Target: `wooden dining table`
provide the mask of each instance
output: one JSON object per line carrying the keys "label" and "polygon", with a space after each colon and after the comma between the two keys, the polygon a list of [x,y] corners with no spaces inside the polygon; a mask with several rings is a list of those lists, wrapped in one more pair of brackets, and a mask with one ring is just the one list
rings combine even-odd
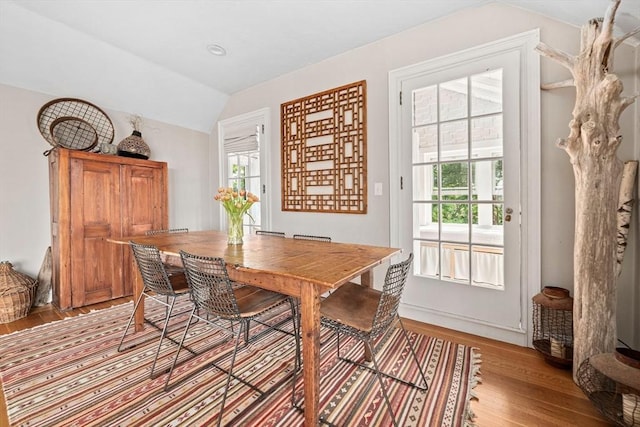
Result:
{"label": "wooden dining table", "polygon": [[[400,253],[400,249],[349,243],[334,243],[286,238],[264,235],[245,235],[243,245],[228,245],[226,232],[216,231],[197,231],[193,232],[159,234],[151,236],[132,236],[108,239],[112,243],[126,244],[132,241],[156,246],[169,262],[180,263],[179,254],[181,250],[201,256],[220,257],[225,260],[231,280],[245,283],[299,298],[300,302],[304,387],[304,417],[306,426],[318,425],[319,402],[320,330],[320,311],[321,295],[359,277],[361,286],[371,287],[373,282],[373,269],[394,255]],[[136,331],[142,330],[144,321],[144,304],[141,303],[135,316]],[[141,277],[137,273],[134,285],[134,298],[138,298],[143,288]]]}

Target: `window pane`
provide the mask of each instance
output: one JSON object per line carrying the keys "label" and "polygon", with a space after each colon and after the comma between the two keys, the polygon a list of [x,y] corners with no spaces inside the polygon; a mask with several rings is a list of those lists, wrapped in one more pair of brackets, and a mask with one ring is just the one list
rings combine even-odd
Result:
{"label": "window pane", "polygon": [[438,205],[429,203],[413,203],[413,220],[414,228],[413,237],[415,238],[437,240],[439,237]]}
{"label": "window pane", "polygon": [[260,176],[260,158],[259,153],[255,152],[249,154],[249,171],[250,176]]}
{"label": "window pane", "polygon": [[433,176],[434,178],[433,170],[435,169],[434,165],[417,165],[413,167],[413,201],[425,201],[435,199],[437,199],[437,188],[434,187],[434,183]]}
{"label": "window pane", "polygon": [[467,245],[460,245],[445,243],[441,243],[441,263],[442,279],[454,281],[458,283],[468,283],[470,266],[469,259],[469,250]]}
{"label": "window pane", "polygon": [[503,200],[502,160],[493,160],[491,161],[480,161],[471,163],[472,171],[471,175],[472,183],[472,199],[480,201],[499,201]]}
{"label": "window pane", "polygon": [[439,120],[442,121],[453,120],[467,117],[468,106],[467,101],[468,90],[467,83],[467,78],[463,78],[443,83],[439,85],[439,109],[440,115]]}
{"label": "window pane", "polygon": [[472,242],[475,243],[497,245],[504,245],[504,232],[502,220],[502,204],[472,204],[472,210],[474,213],[473,217],[472,232]]}
{"label": "window pane", "polygon": [[234,190],[238,191],[242,189],[246,189],[246,185],[245,178],[247,172],[248,158],[246,155],[240,155],[232,154],[228,156],[228,161],[229,181],[228,186],[233,188]]}
{"label": "window pane", "polygon": [[440,126],[440,160],[443,161],[463,159],[468,159],[468,124],[467,119],[453,122],[443,123]]}
{"label": "window pane", "polygon": [[413,163],[420,163],[437,161],[438,140],[437,139],[437,125],[431,125],[429,126],[425,126],[414,128],[412,142],[413,140]]}
{"label": "window pane", "polygon": [[485,157],[501,157],[503,154],[503,126],[502,114],[479,118],[471,119],[471,154],[472,158]]}
{"label": "window pane", "polygon": [[440,247],[440,263],[441,279],[452,279],[454,276],[453,272],[456,268],[452,268],[452,254],[453,250],[450,246]]}
{"label": "window pane", "polygon": [[[244,223],[250,225],[254,227],[258,227],[262,224],[261,213],[261,200],[254,203],[250,208],[248,212],[251,217],[247,215],[244,216]],[[246,185],[246,190],[256,195],[260,198],[261,197],[260,186],[260,177],[247,178],[245,179]]]}
{"label": "window pane", "polygon": [[469,205],[465,203],[445,203],[441,205],[441,239],[444,240],[458,242],[469,242],[469,234],[468,215]]}
{"label": "window pane", "polygon": [[255,177],[253,178],[248,178],[245,180],[246,186],[247,187],[245,187],[247,191],[252,193],[260,198],[261,194],[260,189],[260,179],[259,177]]}
{"label": "window pane", "polygon": [[472,246],[473,281],[472,285],[479,286],[489,287],[497,289],[504,289],[504,257],[502,248],[498,248],[478,246]]}
{"label": "window pane", "polygon": [[414,253],[418,255],[417,260],[414,261],[414,274],[416,275],[438,278],[440,269],[438,242],[429,242],[416,240],[414,243]]}
{"label": "window pane", "polygon": [[[260,202],[255,202],[250,208],[248,212],[251,216],[247,215],[245,215],[243,219],[245,224],[248,224],[257,227],[259,227],[261,223],[261,209]],[[252,221],[251,217],[254,219]]]}
{"label": "window pane", "polygon": [[468,175],[468,165],[467,161],[462,163],[446,163],[440,165],[441,171],[441,196],[443,200],[468,200],[469,196]]}
{"label": "window pane", "polygon": [[502,69],[498,69],[479,74],[471,77],[471,115],[474,116],[499,112],[502,112]]}
{"label": "window pane", "polygon": [[416,90],[413,93],[413,125],[417,126],[425,124],[435,123],[437,119],[437,86],[434,85]]}
{"label": "window pane", "polygon": [[503,227],[504,225],[503,213],[504,209],[504,204],[493,204],[493,208],[492,225],[494,226],[498,226]]}
{"label": "window pane", "polygon": [[[438,170],[439,172],[439,166],[437,165],[432,165],[432,176],[431,180],[433,188],[432,196],[431,199],[434,200],[439,200],[441,196],[440,190],[439,175]],[[439,219],[435,219],[436,221]]]}

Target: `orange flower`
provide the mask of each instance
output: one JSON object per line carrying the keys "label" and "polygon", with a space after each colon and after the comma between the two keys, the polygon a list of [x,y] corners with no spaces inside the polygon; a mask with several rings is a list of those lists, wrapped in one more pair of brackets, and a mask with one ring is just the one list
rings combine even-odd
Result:
{"label": "orange flower", "polygon": [[221,202],[228,214],[236,216],[241,216],[246,213],[248,215],[252,218],[248,211],[253,204],[254,203],[259,201],[259,198],[254,194],[243,189],[239,191],[235,191],[230,187],[227,188],[223,187],[218,187],[218,193],[214,196],[214,200]]}

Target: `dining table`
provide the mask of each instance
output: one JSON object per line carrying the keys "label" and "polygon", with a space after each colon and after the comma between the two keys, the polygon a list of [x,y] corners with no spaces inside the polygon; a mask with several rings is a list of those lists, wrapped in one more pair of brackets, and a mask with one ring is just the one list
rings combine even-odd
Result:
{"label": "dining table", "polygon": [[[304,426],[316,426],[319,420],[320,340],[320,308],[322,295],[358,278],[361,286],[372,287],[374,268],[399,253],[401,249],[372,245],[305,240],[253,234],[245,235],[242,244],[228,244],[226,232],[215,230],[128,236],[107,239],[112,243],[127,244],[132,241],[140,244],[155,245],[167,262],[180,265],[180,250],[198,255],[224,258],[230,279],[299,298],[300,308],[304,388]],[[144,304],[142,301],[135,315],[135,330],[143,330],[144,318]],[[138,298],[144,288],[139,273],[134,278],[134,299]]]}

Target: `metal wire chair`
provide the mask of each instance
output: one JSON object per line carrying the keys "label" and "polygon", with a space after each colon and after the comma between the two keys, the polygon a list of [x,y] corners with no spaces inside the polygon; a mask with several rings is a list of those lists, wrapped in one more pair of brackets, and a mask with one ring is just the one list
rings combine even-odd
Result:
{"label": "metal wire chair", "polygon": [[272,231],[260,230],[256,230],[256,235],[265,235],[279,237],[285,238],[285,233],[283,232]]}
{"label": "metal wire chair", "polygon": [[[228,370],[217,365],[217,359],[209,364],[228,373],[217,426],[220,426],[230,383],[232,377],[264,396],[268,391],[261,390],[247,381],[233,374],[233,370],[241,335],[244,335],[245,343],[248,342],[250,321],[262,315],[268,311],[284,303],[289,303],[292,314],[291,318],[295,329],[293,334],[275,327],[274,329],[294,336],[295,342],[295,358],[293,376],[299,368],[300,361],[299,330],[294,299],[285,295],[248,285],[237,286],[237,282],[230,282],[224,259],[218,258],[198,256],[181,251],[181,256],[194,305],[188,322],[186,326],[172,365],[165,382],[165,391],[169,390],[169,382],[193,318],[203,321],[219,330],[220,324],[209,320],[209,316],[230,321],[232,325],[236,322],[240,325],[234,333],[233,328],[227,332],[234,334],[235,345]],[[279,386],[289,378],[286,377],[269,390]]]}
{"label": "metal wire chair", "polygon": [[[428,386],[424,372],[420,364],[398,313],[399,304],[413,258],[413,253],[404,261],[390,266],[387,271],[382,292],[353,283],[346,283],[321,302],[321,324],[337,333],[336,341],[339,359],[373,371],[380,385],[387,408],[395,426],[399,425],[392,408],[387,390],[381,377],[383,375],[413,387],[423,390],[427,390]],[[378,349],[385,341],[384,337],[393,329],[397,319],[398,323],[414,361],[418,368],[424,387],[406,380],[380,371],[378,365]],[[363,363],[340,356],[340,334],[345,334],[361,341],[372,356],[373,368]],[[294,376],[292,390],[292,403],[296,408],[301,409],[294,400],[296,381]],[[367,387],[367,393],[374,383],[374,376],[372,376]],[[349,425],[353,412],[352,410],[345,425]],[[320,420],[328,424],[325,419]]]}
{"label": "metal wire chair", "polygon": [[187,228],[175,228],[173,229],[167,229],[149,230],[145,232],[145,235],[149,236],[150,235],[165,234],[170,233],[185,233],[189,231],[189,229]]}
{"label": "metal wire chair", "polygon": [[[145,232],[145,236],[151,236],[163,234],[186,233],[190,232],[188,228],[175,228],[171,229],[163,229],[149,230]],[[167,263],[163,257],[163,262],[168,273],[173,274],[180,274],[180,273],[184,274],[184,270],[182,267]]]}
{"label": "metal wire chair", "polygon": [[124,341],[138,307],[143,298],[150,298],[165,306],[165,317],[162,328],[152,321],[146,318],[143,320],[161,331],[160,339],[152,365],[150,377],[154,379],[154,371],[163,341],[166,336],[168,326],[176,300],[180,296],[189,294],[189,290],[184,273],[180,272],[167,271],[161,259],[160,253],[157,247],[150,245],[145,245],[129,242],[143,281],[143,290],[137,300],[119,344],[117,350],[119,352],[135,347],[136,344],[123,348]]}
{"label": "metal wire chair", "polygon": [[331,237],[323,236],[319,236],[300,234],[294,234],[292,239],[307,240],[321,241],[328,242],[332,242]]}

